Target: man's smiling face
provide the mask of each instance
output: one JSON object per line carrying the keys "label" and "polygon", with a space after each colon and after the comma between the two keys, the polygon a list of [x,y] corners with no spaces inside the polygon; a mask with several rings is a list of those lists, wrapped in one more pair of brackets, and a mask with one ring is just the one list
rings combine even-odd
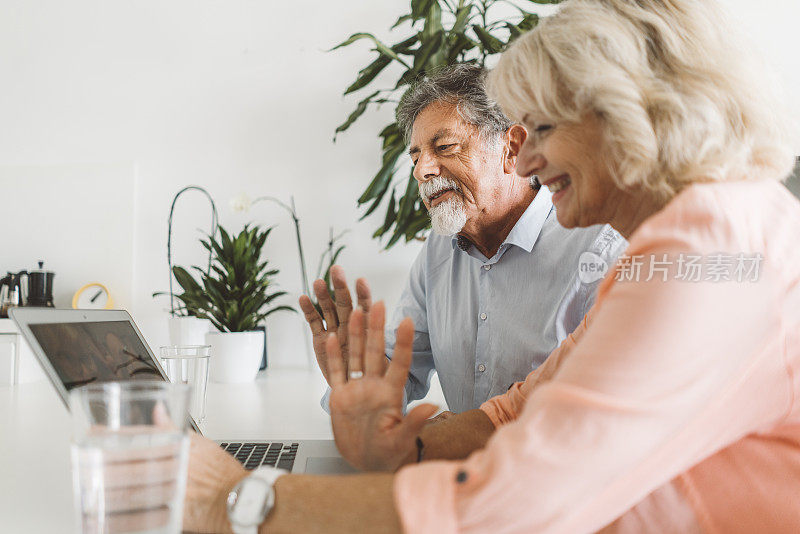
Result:
{"label": "man's smiling face", "polygon": [[411,134],[409,154],[414,165],[413,174],[419,185],[421,197],[431,217],[434,231],[441,234],[452,235],[460,232],[469,224],[479,224],[481,214],[491,210],[503,195],[503,143],[499,140],[487,140],[478,128],[462,120],[454,104],[437,102],[426,107],[415,119]]}

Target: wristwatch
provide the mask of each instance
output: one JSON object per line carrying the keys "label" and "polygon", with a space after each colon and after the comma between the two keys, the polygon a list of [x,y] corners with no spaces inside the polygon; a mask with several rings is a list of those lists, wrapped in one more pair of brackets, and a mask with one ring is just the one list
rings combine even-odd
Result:
{"label": "wristwatch", "polygon": [[255,470],[247,477],[237,484],[227,497],[227,507],[228,517],[234,534],[257,534],[259,526],[274,506],[275,500],[274,483],[280,476],[289,473],[285,470],[268,466],[264,466]]}

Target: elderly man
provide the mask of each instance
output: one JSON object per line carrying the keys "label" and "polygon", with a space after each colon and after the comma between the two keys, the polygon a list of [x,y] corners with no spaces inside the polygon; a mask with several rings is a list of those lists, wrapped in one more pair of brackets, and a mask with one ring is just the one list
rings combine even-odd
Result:
{"label": "elderly man", "polygon": [[[517,174],[518,154],[528,135],[540,135],[510,121],[485,93],[483,68],[473,65],[457,65],[421,81],[402,100],[398,109],[398,122],[409,141],[409,151],[422,200],[430,214],[433,231],[413,265],[399,303],[386,327],[386,355],[392,354],[396,328],[403,317],[410,317],[416,326],[413,345],[413,361],[406,389],[407,402],[423,398],[428,392],[433,371],[437,371],[449,409],[457,413],[477,408],[490,397],[500,394],[540,365],[554,348],[575,329],[593,303],[596,284],[603,273],[579,273],[579,263],[589,258],[595,263],[611,265],[627,243],[609,225],[569,231],[558,224],[551,199],[553,192]],[[342,269],[331,269],[336,301],[331,300],[323,280],[313,284],[326,322],[304,295],[299,301],[312,330],[317,361],[330,384],[325,341],[329,332],[338,332],[343,351],[347,353],[347,324],[353,307]],[[366,281],[358,280],[355,288],[361,308],[367,309],[372,301]],[[359,377],[360,369],[349,369]]]}

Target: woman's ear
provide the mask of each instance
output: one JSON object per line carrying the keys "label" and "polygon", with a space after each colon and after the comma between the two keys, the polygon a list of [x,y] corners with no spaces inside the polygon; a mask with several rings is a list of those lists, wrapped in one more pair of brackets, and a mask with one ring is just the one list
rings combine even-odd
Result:
{"label": "woman's ear", "polygon": [[520,124],[513,124],[507,131],[505,135],[505,149],[506,155],[503,164],[505,173],[510,174],[516,171],[517,157],[528,135],[527,130]]}

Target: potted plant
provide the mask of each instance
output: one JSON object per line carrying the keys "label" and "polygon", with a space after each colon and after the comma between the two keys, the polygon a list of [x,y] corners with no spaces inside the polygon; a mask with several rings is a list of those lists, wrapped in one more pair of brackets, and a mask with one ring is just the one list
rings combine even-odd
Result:
{"label": "potted plant", "polygon": [[267,269],[268,261],[261,261],[261,253],[272,228],[262,229],[258,226],[246,225],[238,235],[232,236],[222,227],[218,227],[219,237],[210,235],[200,243],[212,254],[211,270],[207,272],[198,267],[192,267],[200,276],[199,282],[184,268],[177,266],[173,268],[174,275],[184,292],[176,296],[186,309],[197,317],[208,319],[219,331],[206,333],[206,342],[212,346],[209,373],[211,379],[218,382],[246,382],[254,379],[263,355],[265,338],[263,332],[256,329],[267,316],[277,311],[295,309],[285,305],[270,307],[274,300],[284,295],[285,291],[270,292],[277,269]]}

